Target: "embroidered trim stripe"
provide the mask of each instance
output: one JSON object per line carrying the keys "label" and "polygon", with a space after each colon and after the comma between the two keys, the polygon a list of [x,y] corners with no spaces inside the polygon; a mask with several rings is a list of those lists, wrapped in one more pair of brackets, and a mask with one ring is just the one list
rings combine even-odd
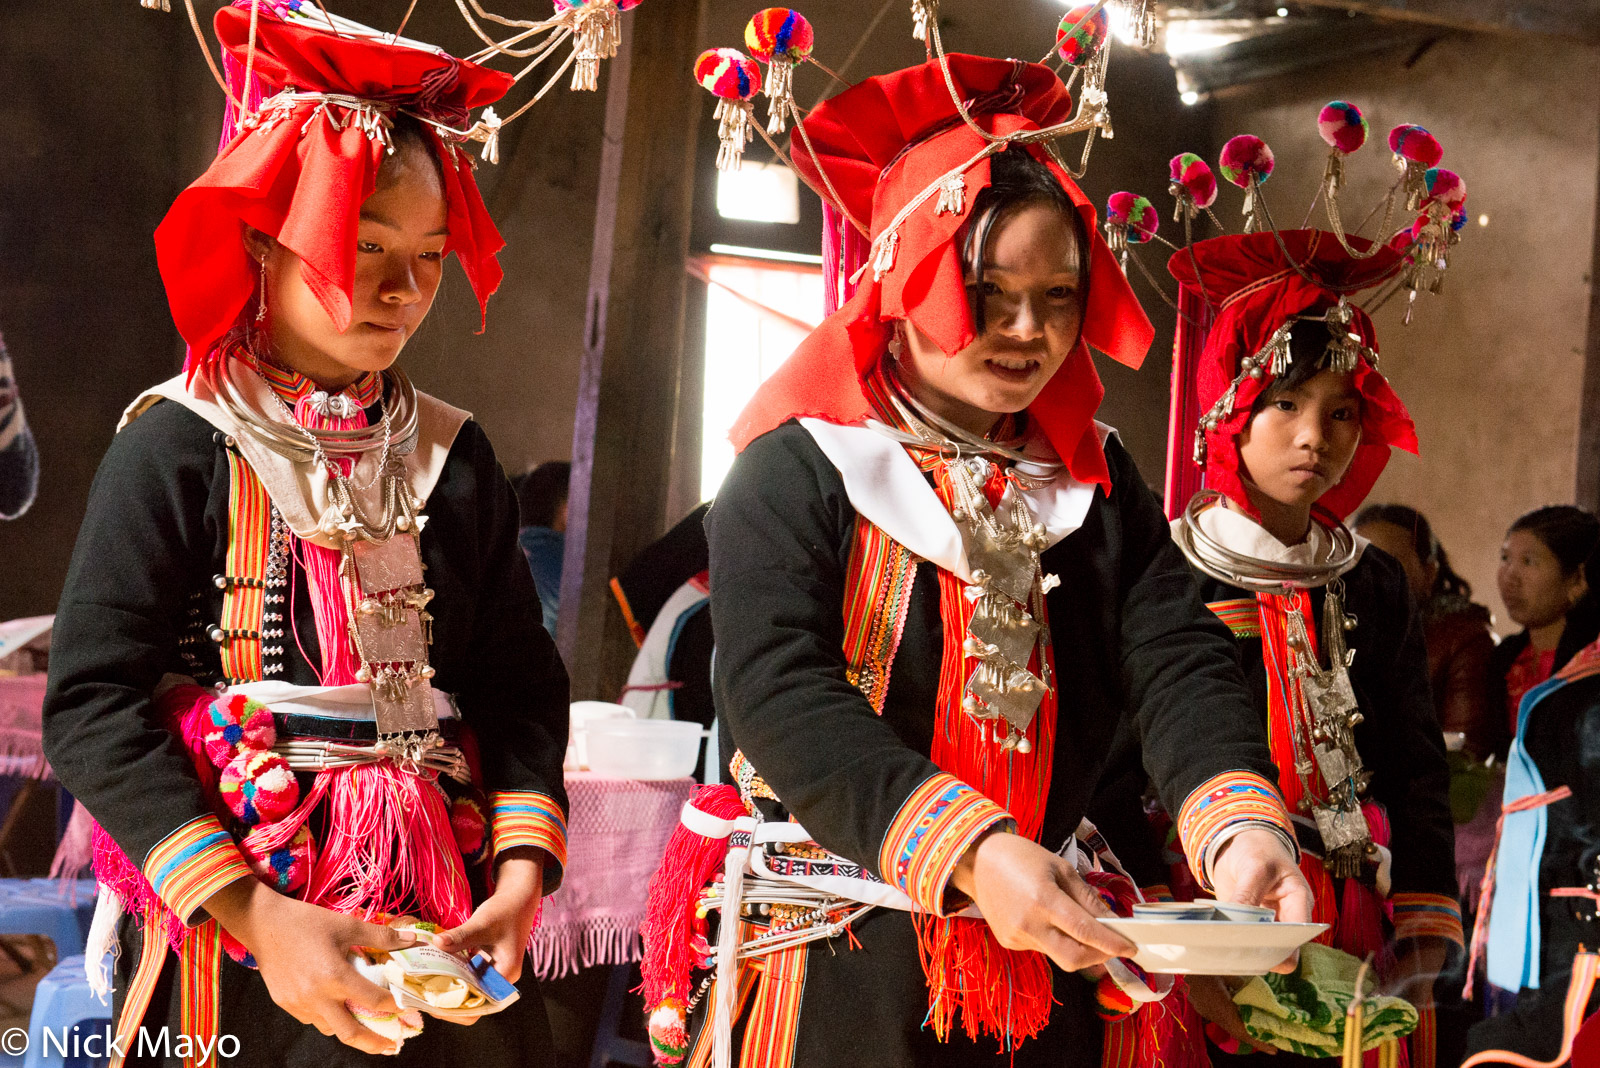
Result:
{"label": "embroidered trim stripe", "polygon": [[186,925],[193,926],[191,918],[211,894],[239,878],[251,875],[251,871],[233,840],[214,815],[208,814],[190,821],[171,833],[150,850],[143,867],[144,873],[159,897]]}
{"label": "embroidered trim stripe", "polygon": [[1260,776],[1247,771],[1230,771],[1217,775],[1193,791],[1181,806],[1176,824],[1181,842],[1195,877],[1206,891],[1212,889],[1204,869],[1211,842],[1230,825],[1245,821],[1263,822],[1280,829],[1291,843],[1296,839],[1287,812],[1275,786]]}
{"label": "embroidered trim stripe", "polygon": [[1236,638],[1242,639],[1262,637],[1262,630],[1258,602],[1253,598],[1210,601],[1207,606],[1233,633]]}
{"label": "embroidered trim stripe", "polygon": [[490,795],[493,855],[497,856],[505,849],[521,846],[532,846],[547,851],[560,866],[564,867],[567,859],[567,833],[564,813],[551,797],[535,791],[499,791]]}
{"label": "embroidered trim stripe", "polygon": [[848,680],[864,692],[875,712],[881,714],[889,686],[890,671],[902,635],[916,572],[917,557],[870,521],[857,514],[845,586],[844,643]]}
{"label": "embroidered trim stripe", "polygon": [[[212,1036],[219,1034],[219,1004],[220,962],[222,955],[220,928],[215,920],[207,920],[186,938],[179,952],[181,1001],[180,1024],[183,1035]],[[216,1056],[214,1048],[204,1061],[191,1056],[185,1059],[185,1068],[216,1068]]]}
{"label": "embroidered trim stripe", "polygon": [[1457,901],[1453,898],[1443,895],[1415,892],[1393,894],[1393,919],[1396,939],[1431,936],[1445,938],[1459,945],[1463,944],[1463,926]]}
{"label": "embroidered trim stripe", "polygon": [[230,476],[228,549],[225,558],[226,576],[256,581],[228,583],[224,590],[220,625],[226,634],[219,646],[224,679],[233,682],[259,681],[263,678],[262,637],[265,592],[264,584],[270,547],[271,519],[270,498],[256,473],[238,453],[229,448],[226,453]]}
{"label": "embroidered trim stripe", "polygon": [[[279,367],[266,361],[261,361],[255,364],[256,369],[272,388],[292,408],[298,399],[320,389],[315,381],[297,371]],[[367,408],[378,402],[382,394],[382,379],[380,373],[368,372],[343,391],[362,407]]]}
{"label": "embroidered trim stripe", "polygon": [[951,775],[940,772],[932,776],[913,791],[892,820],[880,848],[879,863],[883,879],[907,893],[924,911],[945,915],[945,892],[952,872],[966,849],[983,833],[999,824],[1015,825],[1013,817],[977,790]]}
{"label": "embroidered trim stripe", "polygon": [[810,945],[802,944],[774,952],[767,957],[746,1024],[739,1063],[742,1068],[793,1068]]}

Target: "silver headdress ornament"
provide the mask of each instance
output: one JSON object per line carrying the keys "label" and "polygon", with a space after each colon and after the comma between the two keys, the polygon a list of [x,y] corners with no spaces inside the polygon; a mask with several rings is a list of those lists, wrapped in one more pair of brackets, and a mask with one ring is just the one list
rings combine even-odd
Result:
{"label": "silver headdress ornament", "polygon": [[[558,47],[570,38],[574,45],[556,72],[524,103],[504,118],[486,106],[477,119],[461,129],[406,109],[381,108],[374,102],[327,94],[308,94],[285,90],[253,110],[234,96],[211,51],[192,0],[182,0],[212,74],[239,113],[241,129],[278,121],[283,115],[263,117],[263,112],[284,110],[287,106],[313,98],[320,102],[317,111],[342,130],[347,119],[332,110],[337,109],[359,122],[372,138],[388,143],[386,110],[399,110],[431,126],[450,144],[482,142],[481,158],[492,164],[499,163],[499,131],[542,99],[570,68],[572,90],[597,90],[599,62],[616,56],[620,40],[618,13],[636,7],[642,0],[554,0],[555,14],[546,20],[514,20],[484,9],[479,0],[455,0],[467,25],[486,47],[464,59],[482,65],[501,57],[523,64],[513,77],[518,83],[559,52]],[[245,65],[247,75],[254,68],[256,19],[261,13],[354,39],[365,39],[441,54],[435,46],[400,36],[416,0],[394,32],[378,30],[328,12],[320,0],[259,0],[235,5],[251,12],[251,27]],[[140,0],[141,7],[170,13],[172,0]],[[502,38],[483,28],[490,23],[511,31]]]}

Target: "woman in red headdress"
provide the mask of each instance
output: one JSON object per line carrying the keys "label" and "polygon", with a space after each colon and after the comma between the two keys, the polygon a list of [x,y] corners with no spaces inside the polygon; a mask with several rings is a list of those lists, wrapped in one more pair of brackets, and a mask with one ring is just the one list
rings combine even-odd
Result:
{"label": "woman in red headdress", "polygon": [[[1420,620],[1401,565],[1351,532],[1342,521],[1364,500],[1396,446],[1414,452],[1417,440],[1410,416],[1379,370],[1373,322],[1350,299],[1393,278],[1403,265],[1401,253],[1351,238],[1357,257],[1330,232],[1306,230],[1213,238],[1174,254],[1169,265],[1177,279],[1203,293],[1216,312],[1197,370],[1201,420],[1194,439],[1207,484],[1173,523],[1174,537],[1191,563],[1210,609],[1232,628],[1278,770],[1277,786],[1293,812],[1303,870],[1315,894],[1314,920],[1331,926],[1318,940],[1360,958],[1374,953],[1389,989],[1426,1009],[1449,945],[1461,945],[1444,745],[1431,703]],[[1244,1030],[1219,982],[1192,980],[1195,1002],[1236,1040]],[[1432,1029],[1425,1025],[1416,1035],[1432,1064]]]}
{"label": "woman in red headdress", "polygon": [[[58,613],[44,740],[59,777],[97,820],[95,868],[102,892],[89,947],[91,981],[108,986],[101,955],[116,948],[117,1063],[354,1066],[397,1051],[405,1064],[548,1064],[551,1044],[541,997],[521,964],[542,894],[558,885],[565,854],[562,772],[568,686],[517,543],[517,504],[483,431],[467,414],[419,391],[392,364],[430,309],[446,255],[455,252],[481,302],[498,284],[500,240],[477,192],[461,139],[478,132],[467,112],[500,98],[511,79],[424,46],[311,27],[286,5],[245,3],[215,17],[245,111],[211,167],[180,196],[156,234],[158,261],[189,356],[184,371],[131,405],[96,477]],[[441,949],[486,955],[523,996],[468,1029],[397,1006],[375,954],[432,939]]]}
{"label": "woman in red headdress", "polygon": [[[1091,789],[1118,730],[1137,731],[1204,883],[1228,899],[1269,903],[1296,920],[1307,903],[1269,759],[1223,629],[1205,610],[1154,500],[1113,430],[1093,421],[1102,393],[1088,345],[1137,366],[1153,334],[1073,182],[1028,135],[1067,120],[1073,105],[1059,79],[1044,66],[951,55],[948,69],[964,120],[937,61],[866,81],[812,110],[794,158],[812,186],[837,193],[829,246],[865,254],[857,288],[848,254],[836,277],[846,299],[754,397],[732,432],[740,454],[709,513],[715,695],[732,782],[697,799],[655,885],[644,975],[658,1057],[704,1065],[717,1052],[744,1065],[1094,1064],[1103,1042],[1094,982],[1075,974],[1131,950],[1096,918],[1135,899],[1105,850],[1119,829],[1085,821]],[[1119,964],[1100,991],[1104,1013],[1171,988]],[[693,912],[708,901],[746,918],[713,933]],[[696,991],[688,968],[717,942],[718,970]],[[1141,1012],[1176,1030],[1181,998]],[[696,876],[723,865],[717,842],[730,859],[703,899]],[[689,1034],[673,1028],[688,1003]],[[687,914],[671,901],[688,890]]]}

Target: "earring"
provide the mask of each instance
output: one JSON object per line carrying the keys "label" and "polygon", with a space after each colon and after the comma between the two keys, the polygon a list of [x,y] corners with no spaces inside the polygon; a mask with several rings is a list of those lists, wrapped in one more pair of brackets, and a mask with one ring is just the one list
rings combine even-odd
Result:
{"label": "earring", "polygon": [[254,321],[259,324],[264,321],[266,314],[267,292],[265,256],[260,261],[258,308]]}

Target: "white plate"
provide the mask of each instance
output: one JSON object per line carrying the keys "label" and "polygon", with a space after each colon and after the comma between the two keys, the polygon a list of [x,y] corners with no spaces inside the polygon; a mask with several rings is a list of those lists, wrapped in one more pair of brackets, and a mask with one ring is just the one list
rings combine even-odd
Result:
{"label": "white plate", "polygon": [[1292,951],[1327,929],[1327,924],[1206,920],[1197,921],[1132,919],[1100,919],[1100,923],[1126,937],[1138,947],[1131,960],[1150,973],[1233,975],[1257,975],[1266,973],[1286,959]]}

